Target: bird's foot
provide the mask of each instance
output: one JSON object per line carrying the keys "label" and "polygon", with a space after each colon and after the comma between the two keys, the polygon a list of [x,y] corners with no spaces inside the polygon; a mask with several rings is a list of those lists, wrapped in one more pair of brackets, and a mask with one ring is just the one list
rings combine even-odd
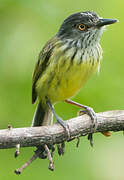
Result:
{"label": "bird's foot", "polygon": [[93,109],[93,108],[86,106],[83,105],[83,108],[85,108],[85,110],[80,110],[78,113],[79,116],[85,114],[89,115],[91,119],[92,124],[91,125],[91,132],[94,132],[96,130],[97,126],[97,118],[96,114]]}
{"label": "bird's foot", "polygon": [[92,124],[91,123],[90,130],[91,128],[91,133],[88,134],[88,139],[90,142],[90,144],[93,148],[93,134],[95,131],[97,127],[97,117],[94,111],[91,107],[85,106],[85,110],[81,110],[77,113],[80,115],[87,114],[90,116]]}
{"label": "bird's foot", "polygon": [[69,99],[66,99],[65,102],[79,107],[85,110],[80,110],[79,115],[88,114],[91,118],[91,123],[92,121],[91,128],[90,126],[91,131],[88,136],[88,140],[90,140],[90,145],[93,146],[93,135],[92,135],[95,131],[97,127],[97,118],[96,114],[92,108],[78,103],[73,101]]}
{"label": "bird's foot", "polygon": [[62,120],[63,119],[58,116],[56,118],[56,119],[59,124],[63,127],[66,133],[68,139],[70,139],[70,132],[68,124],[64,121]]}

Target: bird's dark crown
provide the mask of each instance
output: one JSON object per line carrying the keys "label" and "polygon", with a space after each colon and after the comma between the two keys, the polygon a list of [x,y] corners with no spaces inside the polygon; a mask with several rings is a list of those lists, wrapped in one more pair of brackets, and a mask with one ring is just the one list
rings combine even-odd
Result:
{"label": "bird's dark crown", "polygon": [[99,18],[99,17],[95,12],[89,11],[85,11],[87,12],[81,12],[70,15],[69,17],[65,19],[62,25],[68,24],[72,24],[83,23],[90,26],[94,25],[98,22]]}

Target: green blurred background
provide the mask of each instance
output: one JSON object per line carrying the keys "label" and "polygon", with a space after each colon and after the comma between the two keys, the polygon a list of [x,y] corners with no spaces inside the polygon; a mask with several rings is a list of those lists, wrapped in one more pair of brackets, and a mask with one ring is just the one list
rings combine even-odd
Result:
{"label": "green blurred background", "polygon": [[[101,44],[104,51],[103,59],[99,76],[95,74],[86,85],[74,99],[76,101],[93,107],[96,112],[118,109],[124,109],[124,74],[123,49],[124,35],[123,31],[124,27],[124,12],[123,10],[124,4],[123,0],[100,0],[86,0],[88,1],[80,0],[75,1],[71,0],[54,0],[50,1],[42,0],[0,0],[0,85],[0,129],[6,129],[9,123],[14,127],[26,127],[30,126],[36,105],[31,105],[31,94],[32,74],[38,54],[46,41],[56,33],[60,25],[65,18],[72,13],[80,11],[93,10],[97,12],[101,16],[107,18],[117,18],[120,22],[107,28],[102,37]],[[28,159],[32,156],[33,150],[36,148],[21,148],[21,155],[16,159],[14,159],[14,153],[15,149],[4,150],[0,150],[0,179],[8,180],[13,179],[28,180],[40,179],[55,180],[83,180],[124,180],[124,168],[123,164],[124,150],[124,138],[121,131],[120,133],[112,133],[112,137],[106,138],[100,134],[94,134],[94,148],[91,148],[86,137],[81,138],[80,148],[76,149],[75,141],[66,144],[66,152],[63,157],[59,157],[56,152],[54,157],[55,171],[51,172],[47,169],[48,165],[48,160],[42,160],[38,159],[33,163],[18,177],[13,173],[14,169],[19,167]],[[77,112],[79,109],[64,103],[60,103],[55,106],[57,113],[65,119],[66,119],[76,116]]]}

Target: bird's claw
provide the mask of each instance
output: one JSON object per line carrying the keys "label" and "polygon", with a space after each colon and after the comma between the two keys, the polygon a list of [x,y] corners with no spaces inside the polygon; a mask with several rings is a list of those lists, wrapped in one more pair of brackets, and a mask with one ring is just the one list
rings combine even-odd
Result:
{"label": "bird's claw", "polygon": [[96,131],[97,127],[97,118],[96,114],[92,108],[87,106],[86,105],[85,110],[80,110],[78,114],[80,115],[87,114],[90,116],[91,120],[92,123],[90,127],[91,131],[88,135],[88,139],[90,142],[90,144],[93,148],[93,133]]}
{"label": "bird's claw", "polygon": [[80,110],[78,114],[81,115],[86,114],[90,116],[92,124],[91,125],[91,132],[95,132],[95,131],[97,127],[97,118],[96,114],[92,108],[90,107],[88,107],[86,106],[85,110]]}

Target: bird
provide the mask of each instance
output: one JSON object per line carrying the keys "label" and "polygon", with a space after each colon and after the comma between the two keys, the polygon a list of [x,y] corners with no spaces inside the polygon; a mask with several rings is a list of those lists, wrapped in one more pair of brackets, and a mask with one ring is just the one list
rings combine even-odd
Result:
{"label": "bird", "polygon": [[93,123],[97,120],[93,109],[89,107],[75,102],[69,99],[77,94],[82,87],[84,86],[88,79],[92,76],[94,72],[99,71],[101,59],[102,59],[102,49],[100,43],[101,36],[105,29],[105,25],[106,26],[114,23],[118,21],[115,19],[105,19],[101,17],[92,11],[88,11],[82,12],[75,13],[69,16],[64,20],[59,29],[57,33],[47,42],[43,48],[40,53],[37,61],[35,67],[32,79],[32,103],[34,104],[37,99],[38,103],[33,119],[32,126],[42,126],[51,125],[53,122],[53,114],[56,119],[65,130],[68,137],[70,135],[68,126],[65,121],[63,121],[61,117],[59,117],[54,108],[55,104],[61,101],[76,105],[85,109],[87,113],[91,116],[92,122]]}

